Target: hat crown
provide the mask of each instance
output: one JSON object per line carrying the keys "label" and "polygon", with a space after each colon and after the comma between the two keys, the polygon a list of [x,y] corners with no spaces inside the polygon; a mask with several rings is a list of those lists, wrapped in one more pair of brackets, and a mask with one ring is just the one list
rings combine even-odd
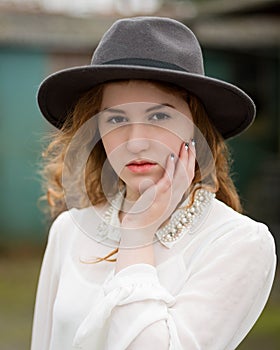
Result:
{"label": "hat crown", "polygon": [[160,17],[134,17],[136,18],[121,19],[116,22],[103,36],[94,53],[91,64],[95,65],[114,64],[130,64],[152,66],[154,62],[156,65],[160,62],[162,68],[167,68],[176,69],[196,74],[204,75],[203,60],[201,49],[198,41],[192,31],[187,27],[181,23],[172,19]]}
{"label": "hat crown", "polygon": [[166,82],[183,88],[199,98],[216,128],[225,139],[239,134],[251,124],[255,116],[255,107],[253,102],[247,94],[234,85],[204,75],[202,52],[197,39],[190,29],[183,24],[173,19],[161,17],[136,17],[125,19],[120,19],[105,33],[95,51],[90,65],[68,68],[51,75],[41,83],[38,93],[38,103],[44,117],[60,129],[82,95],[97,85],[112,81],[136,79],[152,80]]}

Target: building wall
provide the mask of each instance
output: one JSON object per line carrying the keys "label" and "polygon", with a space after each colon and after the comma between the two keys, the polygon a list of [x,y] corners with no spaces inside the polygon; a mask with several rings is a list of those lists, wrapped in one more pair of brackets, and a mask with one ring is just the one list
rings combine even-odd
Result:
{"label": "building wall", "polygon": [[280,248],[280,241],[277,234],[280,229],[280,157],[279,140],[280,136],[279,83],[279,56],[276,48],[261,48],[256,49],[240,50],[209,48],[205,50],[206,71],[212,76],[226,80],[241,87],[253,98],[257,110],[255,122],[248,130],[238,137],[228,141],[233,160],[232,171],[234,180],[240,193],[245,213],[259,221],[265,222],[274,233]]}
{"label": "building wall", "polygon": [[17,46],[0,46],[0,179],[0,212],[1,228],[0,243],[7,240],[42,240],[46,232],[45,218],[39,207],[38,199],[42,195],[38,172],[40,165],[40,157],[42,150],[42,141],[45,133],[52,128],[42,117],[37,106],[36,95],[38,87],[43,78],[54,71],[75,64],[85,64],[89,57],[85,55],[55,53],[42,50],[38,48]]}
{"label": "building wall", "polygon": [[38,116],[38,112],[35,101],[36,92],[39,82],[45,73],[46,61],[45,55],[40,51],[21,48],[2,47],[0,51],[0,116],[1,120],[0,133],[0,189],[1,195],[0,199],[1,213],[1,239],[5,235],[11,237],[35,235],[42,227],[40,216],[36,204],[37,199],[40,192],[38,182],[36,178],[36,162],[40,153],[40,148],[38,140],[44,128],[44,124]]}
{"label": "building wall", "polygon": [[[87,64],[90,59],[90,53],[83,51],[67,52],[46,50],[38,47],[8,46],[0,46],[0,181],[1,230],[0,243],[8,239],[40,241],[46,237],[47,229],[43,215],[38,206],[38,199],[41,194],[39,178],[37,174],[39,161],[42,148],[42,137],[51,127],[41,116],[36,103],[36,92],[42,79],[50,73],[70,66]],[[240,192],[246,211],[259,220],[263,220],[277,229],[279,225],[279,204],[276,195],[279,191],[278,183],[271,192],[270,185],[271,174],[275,169],[275,158],[278,152],[278,101],[277,97],[279,86],[277,70],[277,57],[274,52],[264,57],[262,52],[235,52],[210,48],[204,48],[206,71],[209,75],[235,83],[245,90],[256,100],[258,111],[256,122],[250,130],[240,137],[229,142],[234,158],[234,178]],[[266,210],[260,209],[266,199]],[[272,160],[268,166],[266,161],[271,158]]]}

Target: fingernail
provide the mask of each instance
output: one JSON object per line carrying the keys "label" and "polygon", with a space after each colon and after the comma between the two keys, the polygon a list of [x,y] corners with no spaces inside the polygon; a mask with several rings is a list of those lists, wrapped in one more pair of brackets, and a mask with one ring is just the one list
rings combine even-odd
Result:
{"label": "fingernail", "polygon": [[174,153],[171,153],[170,157],[172,161],[176,158],[175,157]]}
{"label": "fingernail", "polygon": [[191,139],[191,143],[193,147],[194,146],[196,145],[196,141],[193,139]]}
{"label": "fingernail", "polygon": [[189,148],[189,143],[187,141],[185,144],[185,149],[188,150]]}

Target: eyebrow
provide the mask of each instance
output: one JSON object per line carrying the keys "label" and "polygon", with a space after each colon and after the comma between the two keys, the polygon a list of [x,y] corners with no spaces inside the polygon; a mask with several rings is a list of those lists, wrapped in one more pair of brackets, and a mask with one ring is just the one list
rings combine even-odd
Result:
{"label": "eyebrow", "polygon": [[[158,110],[164,107],[170,107],[174,109],[175,109],[175,107],[167,103],[162,103],[164,104],[159,104],[155,106],[153,106],[147,109],[145,112],[149,112]],[[120,109],[110,108],[104,108],[103,112],[109,112],[113,113],[126,114],[126,112]]]}
{"label": "eyebrow", "polygon": [[101,112],[110,112],[114,113],[125,114],[125,111],[124,111],[120,109],[108,108],[103,108],[105,109]]}
{"label": "eyebrow", "polygon": [[151,107],[146,110],[146,112],[154,111],[160,109],[164,107],[170,107],[174,109],[175,109],[175,107],[167,103],[163,104],[161,104]]}

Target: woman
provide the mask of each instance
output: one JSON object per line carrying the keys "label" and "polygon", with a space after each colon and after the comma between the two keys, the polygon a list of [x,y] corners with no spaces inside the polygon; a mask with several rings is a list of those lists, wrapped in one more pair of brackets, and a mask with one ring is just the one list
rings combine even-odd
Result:
{"label": "woman", "polygon": [[224,139],[234,136],[245,130],[254,121],[255,109],[252,100],[242,91],[233,85],[204,76],[200,46],[193,33],[185,25],[167,18],[140,17],[119,20],[106,32],[95,51],[91,65],[64,70],[49,77],[40,86],[38,100],[43,115],[59,130],[45,153],[47,161],[44,169],[48,201],[55,220],[52,225],[39,281],[33,327],[32,350],[43,349],[173,349],[234,350],[252,327],[262,311],[270,293],[275,271],[275,248],[273,239],[266,226],[242,215],[239,199],[229,174],[228,155]]}

